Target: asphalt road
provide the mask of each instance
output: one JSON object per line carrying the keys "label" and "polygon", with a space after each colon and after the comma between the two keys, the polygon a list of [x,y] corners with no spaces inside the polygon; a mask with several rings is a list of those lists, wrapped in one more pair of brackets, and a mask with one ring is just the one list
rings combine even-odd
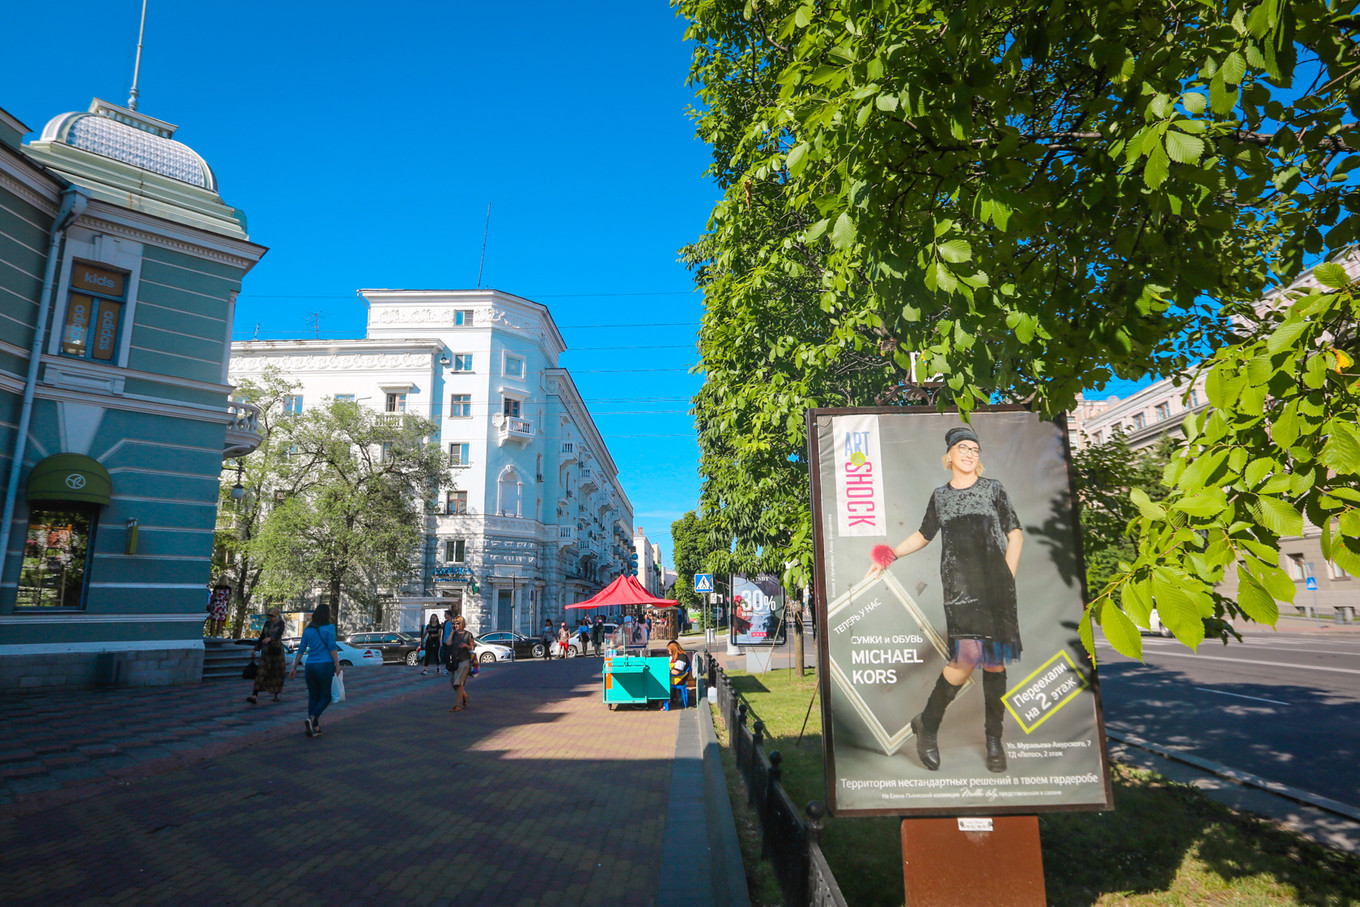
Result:
{"label": "asphalt road", "polygon": [[1204,643],[1196,654],[1175,641],[1144,636],[1144,664],[1122,657],[1103,644],[1098,651],[1105,719],[1109,730],[1128,732],[1158,744],[1360,808],[1360,634],[1298,634],[1257,632],[1245,635],[1242,644]]}

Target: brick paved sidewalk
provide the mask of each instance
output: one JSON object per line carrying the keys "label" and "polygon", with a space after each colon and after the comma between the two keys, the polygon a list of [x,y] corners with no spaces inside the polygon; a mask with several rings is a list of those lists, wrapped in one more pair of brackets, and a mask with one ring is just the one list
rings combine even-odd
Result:
{"label": "brick paved sidewalk", "polygon": [[[118,704],[142,736],[164,738],[191,726],[204,746],[234,748],[136,780],[108,777],[80,801],[52,805],[0,824],[0,870],[7,904],[103,903],[478,904],[646,904],[655,903],[677,731],[677,712],[608,711],[601,702],[596,659],[493,666],[471,684],[472,708],[450,715],[452,695],[444,678],[429,681],[392,667],[346,677],[354,701],[327,711],[324,737],[309,740],[301,733],[301,702],[246,716],[227,708],[204,715],[203,688],[85,695],[86,703]],[[29,745],[27,749],[50,764],[47,744]],[[143,768],[177,753],[172,751],[141,762]],[[112,743],[131,760],[138,749]],[[12,808],[35,802],[21,793]],[[79,693],[61,706],[82,705]],[[184,742],[180,736],[151,746]]]}
{"label": "brick paved sidewalk", "polygon": [[[189,763],[244,746],[259,737],[297,729],[305,714],[306,688],[300,671],[297,679],[286,682],[280,701],[274,704],[267,695],[254,707],[243,700],[253,689],[250,681],[219,681],[187,686],[96,691],[67,691],[4,697],[0,706],[0,820],[85,795],[98,786]],[[391,696],[407,693],[436,678],[406,667],[354,668],[345,672],[347,686],[354,692],[355,710],[363,710]],[[513,666],[491,665],[488,673]]]}

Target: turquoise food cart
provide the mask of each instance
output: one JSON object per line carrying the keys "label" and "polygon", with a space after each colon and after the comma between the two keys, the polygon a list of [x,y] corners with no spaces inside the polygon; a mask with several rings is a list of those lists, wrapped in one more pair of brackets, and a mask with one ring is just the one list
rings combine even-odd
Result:
{"label": "turquoise food cart", "polygon": [[670,700],[669,675],[669,660],[668,656],[648,657],[633,655],[622,655],[605,659],[603,667],[603,699],[612,711],[618,704],[627,704],[647,706],[653,702],[664,703]]}

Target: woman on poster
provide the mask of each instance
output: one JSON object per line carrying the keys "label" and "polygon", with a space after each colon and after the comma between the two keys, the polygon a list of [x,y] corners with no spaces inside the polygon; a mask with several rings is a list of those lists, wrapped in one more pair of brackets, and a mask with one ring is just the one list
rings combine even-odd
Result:
{"label": "woman on poster", "polygon": [[868,575],[876,576],[895,560],[923,549],[938,533],[942,537],[941,573],[950,657],[920,713],[911,720],[919,758],[928,770],[938,770],[941,761],[936,736],[945,711],[977,666],[983,668],[984,722],[987,768],[994,773],[1006,770],[1006,755],[1001,741],[1005,710],[1006,664],[1019,658],[1021,651],[1015,584],[1022,544],[1022,528],[1003,486],[993,479],[984,479],[979,438],[971,427],[961,426],[948,430],[943,465],[953,473],[949,482],[933,491],[920,529],[893,548],[880,544],[873,549],[873,563]]}

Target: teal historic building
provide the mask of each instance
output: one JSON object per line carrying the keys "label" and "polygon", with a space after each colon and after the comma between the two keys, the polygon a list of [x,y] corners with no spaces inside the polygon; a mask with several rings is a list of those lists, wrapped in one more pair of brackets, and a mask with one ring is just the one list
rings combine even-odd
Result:
{"label": "teal historic building", "polygon": [[222,460],[249,452],[258,444],[250,405],[230,402],[227,372],[234,304],[243,278],[267,250],[247,239],[244,214],[221,201],[213,172],[198,154],[173,138],[176,126],[97,99],[88,111],[58,115],[28,144],[21,140],[30,130],[0,108],[0,692],[107,683],[150,685],[196,682],[202,677],[203,633]]}

